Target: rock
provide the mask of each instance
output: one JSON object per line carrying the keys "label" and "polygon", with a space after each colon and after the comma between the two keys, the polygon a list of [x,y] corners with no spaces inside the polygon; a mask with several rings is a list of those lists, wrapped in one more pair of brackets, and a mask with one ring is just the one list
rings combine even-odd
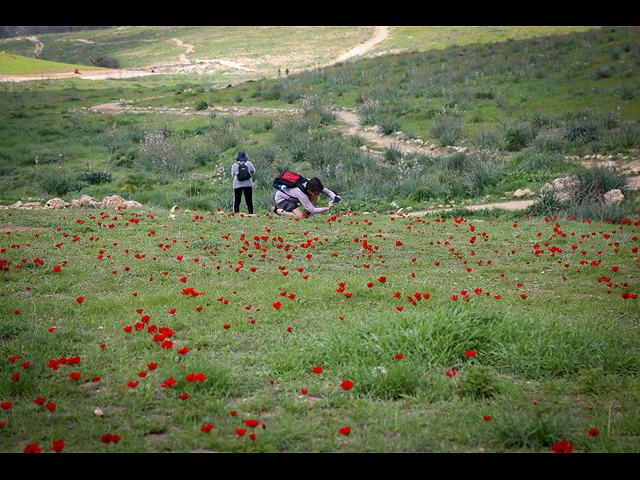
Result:
{"label": "rock", "polygon": [[118,195],[114,195],[110,197],[105,197],[102,202],[106,208],[115,208],[122,207],[124,204],[125,200],[121,197]]}
{"label": "rock", "polygon": [[606,205],[616,206],[621,204],[624,200],[624,196],[620,189],[613,189],[604,194],[604,201]]}
{"label": "rock", "polygon": [[11,208],[18,209],[23,207],[23,203],[22,201],[18,201],[18,202],[11,206]]}
{"label": "rock", "polygon": [[80,199],[74,199],[71,203],[71,207],[82,208],[102,208],[103,204],[96,202],[94,198],[83,194]]}
{"label": "rock", "polygon": [[176,219],[176,215],[174,214],[170,214],[169,217],[170,219],[174,220]]}
{"label": "rock", "polygon": [[179,211],[183,210],[177,205],[175,205],[171,208],[170,213],[174,214],[172,213],[174,213],[178,211]]}
{"label": "rock", "polygon": [[51,199],[46,203],[45,208],[50,209],[64,209],[70,206],[70,204],[58,198],[54,198],[52,199]]}
{"label": "rock", "polygon": [[522,198],[526,196],[531,196],[535,194],[528,188],[525,189],[524,190],[520,189],[516,190],[514,194],[514,197],[518,198]]}
{"label": "rock", "polygon": [[22,205],[22,208],[25,209],[41,209],[42,207],[41,203],[39,202],[30,202]]}
{"label": "rock", "polygon": [[142,204],[136,201],[125,201],[123,206],[126,208],[138,208],[142,207]]}

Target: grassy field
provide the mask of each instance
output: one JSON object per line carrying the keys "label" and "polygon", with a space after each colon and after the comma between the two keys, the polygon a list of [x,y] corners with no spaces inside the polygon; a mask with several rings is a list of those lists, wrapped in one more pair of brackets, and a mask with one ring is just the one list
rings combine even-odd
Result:
{"label": "grassy field", "polygon": [[[515,220],[329,214],[299,223],[265,216],[226,215],[215,211],[187,211],[170,221],[165,210],[138,209],[130,211],[2,212],[5,271],[1,273],[0,400],[6,409],[1,411],[0,451],[18,452],[35,443],[46,449],[63,438],[69,451],[345,451],[550,451],[553,445],[567,439],[579,452],[638,452],[640,432],[637,371],[640,365],[638,327],[638,224],[526,218]],[[119,444],[103,444],[106,434],[121,436]],[[257,429],[246,428],[247,420],[257,420]],[[200,431],[207,423],[215,426],[210,433]]]}
{"label": "grassy field", "polygon": [[94,69],[99,70],[95,67],[89,67],[79,64],[68,64],[35,59],[2,52],[0,55],[0,75],[27,75],[44,74],[64,72],[73,72],[76,68],[84,70],[90,70]]}
{"label": "grassy field", "polygon": [[[278,79],[258,76],[229,87],[215,75],[163,75],[126,80],[49,80],[0,85],[0,206],[59,197],[69,202],[86,193],[99,201],[113,193],[144,204],[137,209],[0,210],[0,452],[63,448],[65,452],[219,451],[226,452],[552,452],[565,439],[575,452],[640,452],[639,365],[639,206],[624,170],[582,166],[585,156],[602,155],[621,168],[638,156],[638,36],[632,28],[605,29],[481,44],[450,37],[460,46],[360,60]],[[298,221],[268,216],[274,173],[287,169],[320,178],[344,199],[329,213]],[[580,186],[567,200],[557,193],[536,196],[537,203],[527,211],[470,211],[458,206],[453,212],[408,216],[394,214],[399,208],[421,210],[438,203],[475,204],[512,198],[516,188],[539,188],[568,175]],[[335,114],[343,107],[357,114],[362,125],[440,147],[429,154],[378,147],[363,137],[346,135]],[[229,168],[242,149],[257,168],[254,191],[256,215],[233,214]],[[618,206],[604,205],[603,195],[619,187],[626,199]],[[99,104],[112,104],[121,110],[96,110]],[[183,208],[171,219],[168,209],[177,204]]]}

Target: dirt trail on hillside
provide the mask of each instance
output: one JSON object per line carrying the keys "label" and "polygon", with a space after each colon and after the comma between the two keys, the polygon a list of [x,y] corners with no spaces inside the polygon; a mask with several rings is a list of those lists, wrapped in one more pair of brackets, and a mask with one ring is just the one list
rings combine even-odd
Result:
{"label": "dirt trail on hillside", "polygon": [[346,60],[353,57],[363,55],[373,48],[373,46],[384,41],[388,38],[389,30],[389,26],[376,26],[372,39],[342,54],[324,66],[329,66]]}
{"label": "dirt trail on hillside", "polygon": [[[355,113],[347,111],[339,111],[335,112],[338,117],[345,125],[344,132],[349,135],[358,135],[375,144],[379,147],[386,148],[393,146],[399,149],[403,152],[417,152],[432,155],[435,153],[441,153],[444,149],[435,150],[431,148],[412,145],[408,145],[404,142],[399,140],[395,137],[384,135],[371,131],[364,131],[359,124],[359,118]],[[523,210],[527,208],[535,202],[534,200],[515,200],[511,201],[479,205],[464,205],[464,208],[472,210],[480,210],[496,208],[500,208],[508,210]],[[418,216],[441,211],[452,211],[454,208],[436,208],[426,211],[407,211],[402,213],[406,215]]]}

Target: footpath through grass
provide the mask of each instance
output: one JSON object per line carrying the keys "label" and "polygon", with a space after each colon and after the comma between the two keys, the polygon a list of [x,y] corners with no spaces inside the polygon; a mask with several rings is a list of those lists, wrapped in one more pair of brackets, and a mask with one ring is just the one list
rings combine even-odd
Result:
{"label": "footpath through grass", "polygon": [[0,452],[61,449],[67,452],[262,451],[536,451],[549,452],[564,440],[578,452],[636,452],[640,449],[639,346],[639,223],[546,218],[398,217],[353,214],[317,216],[300,222],[265,216],[226,215],[216,211],[184,211],[173,221],[163,209],[1,211],[0,332]]}

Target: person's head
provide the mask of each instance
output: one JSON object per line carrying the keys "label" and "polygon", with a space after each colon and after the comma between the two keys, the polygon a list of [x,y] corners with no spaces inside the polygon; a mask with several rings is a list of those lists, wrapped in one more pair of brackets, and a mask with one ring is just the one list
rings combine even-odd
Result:
{"label": "person's head", "polygon": [[318,195],[323,191],[324,187],[322,183],[319,178],[316,177],[312,177],[307,183],[306,188],[308,193],[314,196]]}
{"label": "person's head", "polygon": [[241,161],[246,161],[248,160],[244,151],[239,151],[238,156],[236,160],[240,162]]}

